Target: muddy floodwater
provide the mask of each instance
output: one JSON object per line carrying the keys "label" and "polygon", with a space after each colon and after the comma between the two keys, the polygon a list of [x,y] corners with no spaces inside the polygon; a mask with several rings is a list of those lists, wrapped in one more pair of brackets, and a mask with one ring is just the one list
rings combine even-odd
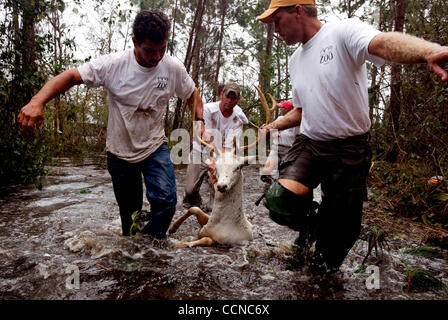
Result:
{"label": "muddy floodwater", "polygon": [[[254,240],[241,246],[230,247],[224,246],[188,248],[174,248],[170,243],[181,240],[195,240],[200,227],[193,218],[186,221],[175,234],[169,236],[167,241],[157,241],[141,235],[130,238],[122,237],[118,209],[104,158],[87,159],[76,162],[63,158],[48,166],[48,176],[37,185],[11,187],[3,191],[0,201],[0,299],[230,299],[241,300],[254,299],[287,300],[351,299],[362,300],[398,299],[409,300],[444,300],[448,298],[445,291],[428,290],[420,292],[408,292],[406,270],[416,268],[429,271],[444,283],[448,283],[447,252],[440,249],[441,256],[437,258],[422,257],[405,253],[411,248],[423,245],[405,234],[401,236],[393,235],[388,239],[389,249],[377,254],[373,252],[367,260],[365,272],[359,268],[367,252],[367,242],[359,240],[349,254],[339,272],[330,279],[311,276],[303,270],[291,268],[291,245],[298,234],[269,220],[266,207],[253,204],[262,193],[264,185],[259,178],[258,169],[255,165],[244,168],[244,211],[253,225]],[[175,219],[185,211],[181,206],[186,169],[176,169],[178,202]],[[149,210],[149,205],[145,199],[144,209]]]}

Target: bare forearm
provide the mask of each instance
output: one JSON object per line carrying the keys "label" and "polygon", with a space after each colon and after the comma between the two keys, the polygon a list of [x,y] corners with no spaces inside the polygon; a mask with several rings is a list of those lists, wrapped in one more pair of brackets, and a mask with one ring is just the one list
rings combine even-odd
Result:
{"label": "bare forearm", "polygon": [[425,63],[431,55],[443,49],[439,44],[430,42],[413,36],[396,32],[385,32],[387,33],[382,33],[374,37],[369,44],[369,53],[370,53],[383,58],[388,61],[405,64]]}
{"label": "bare forearm", "polygon": [[192,113],[194,112],[193,116],[197,119],[198,118],[203,118],[203,102],[199,94],[198,93],[198,89],[196,88],[190,97],[189,99],[188,97],[187,103]]}
{"label": "bare forearm", "polygon": [[194,130],[199,130],[200,134],[200,136],[203,136],[205,132],[205,122],[203,121],[194,121],[197,119],[203,119],[203,102],[200,96],[197,88],[195,88],[195,89],[191,96],[188,98],[187,103],[189,106],[192,113],[193,121],[193,122],[197,122],[200,126],[199,128]]}
{"label": "bare forearm", "polygon": [[376,35],[371,41],[369,45],[369,51],[370,53],[383,58],[389,61],[398,63],[409,64],[422,63],[426,62],[430,70],[434,72],[443,81],[448,81],[448,73],[443,67],[443,63],[448,61],[448,47],[427,41],[416,37],[395,32],[389,32]]}
{"label": "bare forearm", "polygon": [[294,108],[294,109],[287,113],[283,118],[279,119],[278,119],[269,125],[272,129],[283,130],[294,127],[300,125],[302,116],[302,109],[300,108]]}
{"label": "bare forearm", "polygon": [[44,105],[49,101],[61,94],[65,92],[75,85],[78,85],[83,83],[82,79],[77,69],[72,69],[63,72],[48,81],[42,88],[31,100]]}
{"label": "bare forearm", "polygon": [[48,81],[40,91],[31,99],[29,103],[22,108],[18,116],[17,121],[21,125],[24,132],[28,132],[33,129],[34,125],[39,128],[44,118],[44,107],[46,103],[55,97],[71,88],[72,86],[83,83],[82,79],[77,69],[71,69],[62,73]]}

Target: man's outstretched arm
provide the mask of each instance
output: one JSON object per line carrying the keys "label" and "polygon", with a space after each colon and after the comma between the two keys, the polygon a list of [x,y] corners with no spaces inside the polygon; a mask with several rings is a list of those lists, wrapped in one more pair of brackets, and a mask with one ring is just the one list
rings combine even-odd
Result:
{"label": "man's outstretched arm", "polygon": [[444,81],[448,81],[448,72],[442,68],[441,64],[446,61],[448,61],[448,47],[433,43],[417,37],[396,32],[387,32],[379,34],[372,39],[369,45],[369,53],[381,57],[386,60],[393,62],[404,64],[408,64],[427,63],[429,68],[435,73]]}
{"label": "man's outstretched arm", "polygon": [[33,96],[29,103],[22,108],[17,119],[19,124],[20,124],[24,133],[28,133],[33,130],[34,124],[39,129],[44,117],[44,107],[46,103],[60,94],[68,90],[75,85],[78,85],[83,83],[82,79],[77,69],[69,69],[49,80],[35,96]]}

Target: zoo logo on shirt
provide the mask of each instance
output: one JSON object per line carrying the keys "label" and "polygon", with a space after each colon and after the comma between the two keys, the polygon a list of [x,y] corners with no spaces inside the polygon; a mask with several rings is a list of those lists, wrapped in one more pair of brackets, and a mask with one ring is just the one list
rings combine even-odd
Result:
{"label": "zoo logo on shirt", "polygon": [[162,90],[167,88],[168,78],[169,77],[157,77],[156,82],[156,88],[158,89],[162,89]]}
{"label": "zoo logo on shirt", "polygon": [[328,64],[334,57],[333,50],[333,46],[328,46],[320,51],[320,64]]}

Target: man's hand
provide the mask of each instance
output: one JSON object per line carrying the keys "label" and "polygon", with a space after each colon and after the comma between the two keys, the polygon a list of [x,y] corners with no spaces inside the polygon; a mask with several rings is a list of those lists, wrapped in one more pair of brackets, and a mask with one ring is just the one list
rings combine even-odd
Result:
{"label": "man's hand", "polygon": [[427,58],[428,66],[430,69],[432,71],[444,81],[448,81],[448,72],[442,68],[440,64],[438,63],[442,63],[448,61],[448,47],[441,47],[443,48],[439,51],[431,55]]}
{"label": "man's hand", "polygon": [[22,108],[17,119],[18,124],[21,125],[24,134],[28,135],[32,133],[35,125],[38,130],[43,122],[44,116],[44,105],[41,103],[32,100]]}
{"label": "man's hand", "polygon": [[202,140],[206,142],[206,143],[210,143],[214,140],[213,139],[210,133],[206,131],[204,131],[202,135]]}
{"label": "man's hand", "polygon": [[265,135],[267,139],[268,138],[269,138],[271,130],[275,130],[271,122],[270,124],[264,124],[260,127],[258,135],[261,136]]}

